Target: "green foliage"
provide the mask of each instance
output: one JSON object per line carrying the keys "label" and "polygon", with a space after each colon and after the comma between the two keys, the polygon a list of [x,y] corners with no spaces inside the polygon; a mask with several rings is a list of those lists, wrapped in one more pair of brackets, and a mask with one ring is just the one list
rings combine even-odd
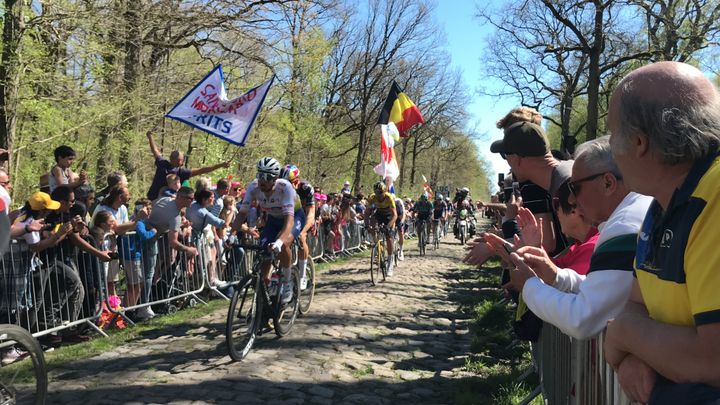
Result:
{"label": "green foliage", "polygon": [[[173,150],[185,151],[189,167],[196,168],[231,159],[232,167],[211,173],[214,179],[228,175],[245,183],[252,181],[256,159],[268,155],[300,165],[303,177],[328,191],[337,191],[345,180],[354,181],[357,149],[368,147],[358,182],[366,188],[378,178],[371,170],[379,161],[379,130],[374,126],[375,110],[364,121],[372,123],[367,145],[359,145],[357,95],[367,82],[387,83],[395,77],[412,75],[416,66],[410,41],[393,63],[392,76],[372,77],[344,76],[342,85],[332,81],[343,63],[348,72],[359,59],[346,56],[337,62],[331,57],[354,40],[352,31],[366,14],[349,5],[328,10],[313,2],[270,2],[265,5],[249,7],[243,14],[229,14],[213,0],[176,8],[165,2],[140,2],[141,19],[129,18],[121,3],[64,1],[54,2],[27,13],[42,16],[28,24],[19,47],[19,101],[14,107],[17,119],[10,170],[14,185],[14,206],[19,206],[38,186],[39,178],[55,165],[51,150],[66,143],[79,152],[72,171],[86,170],[95,189],[102,189],[108,172],[121,169],[127,173],[133,197],[143,196],[153,177],[154,167],[146,136],[149,131],[165,157]],[[245,148],[239,148],[189,126],[162,117],[199,80],[218,63],[223,64],[229,98],[236,97],[275,74],[277,78]],[[403,193],[420,194],[422,173],[433,183],[455,187],[471,186],[474,196],[486,193],[485,168],[467,134],[455,130],[415,156],[407,152]],[[429,94],[443,82],[442,70],[437,71],[421,89]],[[386,85],[377,85],[366,97],[377,101],[385,98]],[[136,27],[140,32],[139,54],[132,54],[130,33]],[[462,121],[460,112],[448,110],[446,120]],[[295,12],[305,13],[300,21],[286,18]],[[416,175],[413,182],[409,178],[413,163]],[[346,114],[334,115],[329,112],[342,110]]]}

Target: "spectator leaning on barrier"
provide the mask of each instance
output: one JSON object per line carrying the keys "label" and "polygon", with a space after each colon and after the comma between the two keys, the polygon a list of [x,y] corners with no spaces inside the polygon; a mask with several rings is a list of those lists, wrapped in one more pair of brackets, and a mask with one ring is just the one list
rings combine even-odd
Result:
{"label": "spectator leaning on barrier", "polygon": [[[136,305],[139,299],[144,303],[149,302],[150,291],[155,266],[154,259],[156,254],[150,246],[154,239],[156,232],[148,223],[146,219],[149,215],[152,203],[147,199],[140,199],[135,204],[133,217],[135,224],[134,233],[120,238],[120,251],[122,255],[121,260],[126,273],[127,292],[125,299],[125,306],[130,307]],[[156,316],[151,308],[147,306],[135,311],[134,318],[140,320],[145,320]]]}
{"label": "spectator leaning on barrier", "polygon": [[622,388],[631,398],[652,404],[717,403],[720,398],[720,252],[718,248],[717,218],[720,207],[720,95],[710,80],[694,67],[679,62],[659,62],[635,70],[621,81],[611,98],[608,118],[613,152],[629,188],[655,198],[645,218],[638,243],[635,261],[636,277],[627,307],[608,327],[605,349],[606,360],[617,371]]}
{"label": "spectator leaning on barrier", "polygon": [[181,183],[187,180],[191,177],[200,175],[211,172],[220,168],[229,167],[230,162],[228,161],[205,167],[193,169],[183,167],[185,160],[184,154],[180,151],[176,150],[171,152],[169,161],[163,158],[152,137],[153,129],[147,132],[150,149],[154,156],[155,160],[156,171],[151,185],[147,195],[147,199],[155,200],[158,196],[160,190],[166,182],[166,176],[171,173],[178,175]]}
{"label": "spectator leaning on barrier", "polygon": [[154,204],[149,218],[149,222],[159,233],[168,232],[168,246],[171,248],[181,252],[185,252],[190,257],[197,256],[198,252],[194,247],[183,245],[179,238],[182,223],[181,210],[189,207],[192,203],[194,199],[194,194],[192,188],[186,187],[181,187],[175,199],[171,199],[166,197],[158,199]]}
{"label": "spectator leaning on barrier", "polygon": [[[556,326],[565,333],[577,339],[589,339],[604,329],[608,321],[620,312],[628,298],[632,281],[632,260],[634,253],[636,236],[650,201],[649,197],[629,192],[612,157],[607,136],[582,144],[578,149],[569,185],[574,197],[569,201],[581,207],[590,221],[597,225],[600,232],[587,275],[583,276],[572,270],[559,268],[554,265],[545,251],[535,247],[522,247],[509,258],[518,267],[510,272],[511,281],[508,286],[520,292],[529,309],[543,320]],[[489,237],[492,246],[499,254],[503,249],[503,239]]]}

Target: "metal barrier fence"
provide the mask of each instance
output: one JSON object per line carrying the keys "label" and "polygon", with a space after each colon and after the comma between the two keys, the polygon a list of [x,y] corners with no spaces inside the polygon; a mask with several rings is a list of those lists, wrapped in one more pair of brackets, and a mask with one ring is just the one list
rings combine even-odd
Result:
{"label": "metal barrier fence", "polygon": [[[587,340],[574,339],[564,334],[557,327],[544,322],[540,338],[532,347],[535,366],[540,376],[542,392],[547,404],[552,405],[559,404],[582,405],[627,405],[631,403],[620,387],[614,371],[604,360],[602,343],[604,333],[595,338]],[[520,403],[528,403],[534,398],[533,394]],[[537,389],[533,392],[537,395],[541,391]]]}
{"label": "metal barrier fence", "polygon": [[[86,328],[92,328],[105,335],[95,324],[102,312],[102,303],[106,298],[104,286],[106,278],[100,262],[94,255],[76,249],[67,238],[55,246],[50,246],[38,252],[39,244],[33,249],[22,239],[11,242],[7,253],[0,258],[0,322],[15,324],[29,331],[36,337],[73,328],[79,332]],[[93,247],[96,245],[92,239],[86,236],[83,241]]]}
{"label": "metal barrier fence", "polygon": [[[181,308],[203,302],[203,293],[207,291],[228,300],[229,290],[249,273],[253,259],[253,252],[245,252],[233,237],[227,242],[217,242],[206,233],[196,233],[183,237],[182,244],[196,247],[198,255],[193,257],[172,247],[167,233],[149,238],[132,231],[121,235],[107,234],[98,247],[92,237],[85,237],[86,242],[100,251],[112,251],[118,256],[107,263],[65,241],[59,245],[40,252],[33,252],[23,239],[12,241],[9,251],[0,260],[0,322],[16,324],[28,330],[36,337],[77,327],[92,328],[101,334],[106,335],[96,324],[104,309],[131,324],[146,307],[157,313],[172,313]],[[362,223],[351,223],[346,226],[341,252],[348,255],[363,248],[365,230]],[[309,233],[307,237],[311,257],[315,260],[329,260],[322,228]]]}

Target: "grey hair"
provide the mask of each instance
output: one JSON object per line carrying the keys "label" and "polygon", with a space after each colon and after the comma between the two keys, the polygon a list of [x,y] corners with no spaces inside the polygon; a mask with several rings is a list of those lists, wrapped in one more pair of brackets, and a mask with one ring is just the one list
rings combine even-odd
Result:
{"label": "grey hair", "polygon": [[575,162],[581,161],[586,166],[591,173],[598,173],[611,172],[618,178],[622,177],[616,162],[613,157],[609,141],[611,136],[608,135],[583,143],[577,147],[575,155]]}
{"label": "grey hair", "polygon": [[195,184],[196,188],[196,190],[207,189],[211,189],[212,185],[212,181],[210,177],[206,176],[202,176],[197,179]]}
{"label": "grey hair", "polygon": [[717,151],[720,141],[720,100],[703,104],[687,100],[683,103],[679,103],[666,99],[652,100],[634,95],[632,79],[620,85],[620,133],[614,133],[620,136],[618,147],[625,150],[630,140],[628,129],[634,129],[648,136],[650,148],[660,156],[661,162],[667,165],[674,165],[701,159]]}
{"label": "grey hair", "polygon": [[123,177],[125,177],[125,176],[124,172],[120,171],[113,171],[107,175],[106,179],[108,186],[108,187],[112,187],[120,183]]}

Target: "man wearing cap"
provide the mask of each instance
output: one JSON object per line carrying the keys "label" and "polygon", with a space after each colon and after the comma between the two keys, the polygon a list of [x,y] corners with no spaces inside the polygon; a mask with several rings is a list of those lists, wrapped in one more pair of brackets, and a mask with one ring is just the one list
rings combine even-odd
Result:
{"label": "man wearing cap", "polygon": [[561,252],[565,247],[565,243],[560,232],[559,223],[552,211],[551,202],[560,186],[571,177],[573,161],[559,161],[554,158],[550,150],[548,141],[543,129],[535,123],[520,121],[511,124],[504,128],[504,136],[502,140],[496,141],[491,145],[491,152],[500,154],[509,164],[515,179],[520,185],[523,206],[531,210],[537,219],[543,218],[543,235],[547,237],[543,241],[543,248],[551,254]]}
{"label": "man wearing cap", "polygon": [[345,181],[343,187],[340,192],[342,194],[350,194],[351,192],[350,182],[349,181]]}

